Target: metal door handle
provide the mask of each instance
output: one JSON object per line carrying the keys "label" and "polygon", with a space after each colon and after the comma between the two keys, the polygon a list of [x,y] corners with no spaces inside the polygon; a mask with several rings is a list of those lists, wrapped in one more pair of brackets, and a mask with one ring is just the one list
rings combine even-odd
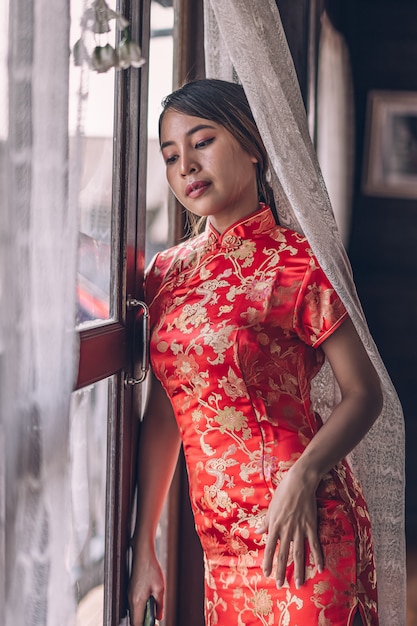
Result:
{"label": "metal door handle", "polygon": [[[126,375],[124,383],[126,387],[142,383],[146,378],[149,368],[149,309],[145,302],[130,297],[127,302],[128,308],[133,307],[141,309],[136,314],[134,324],[134,359],[139,349],[141,352],[141,360],[138,368],[134,367],[135,370],[133,376]],[[138,373],[136,374],[136,369]]]}

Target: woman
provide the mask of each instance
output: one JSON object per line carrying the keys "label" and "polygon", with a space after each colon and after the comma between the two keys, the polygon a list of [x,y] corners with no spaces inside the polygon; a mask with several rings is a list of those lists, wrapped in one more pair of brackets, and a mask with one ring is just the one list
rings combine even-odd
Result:
{"label": "woman", "polygon": [[[205,613],[207,626],[293,624],[309,626],[317,624],[336,626],[377,625],[377,592],[369,514],[360,488],[344,459],[369,430],[381,410],[382,401],[379,380],[350,319],[303,236],[280,226],[268,204],[267,156],[241,86],[216,80],[201,80],[186,85],[166,98],[160,121],[160,143],[170,187],[180,202],[195,216],[206,219],[205,232],[156,256],[146,276],[146,295],[150,307],[152,386],[143,424],[139,456],[138,516],[133,541],[133,565],[129,596],[132,626],[141,625],[146,597],[155,596],[159,620],[163,613],[164,578],[155,554],[154,541],[156,528],[182,441],[189,475],[192,507],[205,558]],[[310,397],[311,382],[327,356],[341,390],[341,399],[324,425],[312,407]]]}

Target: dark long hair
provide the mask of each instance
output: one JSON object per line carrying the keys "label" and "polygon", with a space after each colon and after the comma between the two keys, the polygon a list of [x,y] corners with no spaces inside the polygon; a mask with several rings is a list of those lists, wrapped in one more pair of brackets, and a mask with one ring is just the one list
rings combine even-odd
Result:
{"label": "dark long hair", "polygon": [[271,206],[277,219],[272,191],[267,181],[267,173],[269,165],[268,156],[251,111],[249,104],[242,86],[238,84],[216,79],[199,79],[186,84],[166,97],[162,103],[163,109],[159,119],[159,139],[161,135],[161,126],[165,113],[169,110],[174,110],[184,114],[210,120],[224,127],[238,142],[243,150],[257,159],[257,184],[259,200]]}

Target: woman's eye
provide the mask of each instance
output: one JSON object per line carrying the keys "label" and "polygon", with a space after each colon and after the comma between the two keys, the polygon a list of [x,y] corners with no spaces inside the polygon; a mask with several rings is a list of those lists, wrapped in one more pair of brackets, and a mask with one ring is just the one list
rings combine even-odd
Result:
{"label": "woman's eye", "polygon": [[195,144],[195,148],[198,149],[204,148],[205,147],[211,144],[214,140],[214,138],[210,138],[198,142]]}
{"label": "woman's eye", "polygon": [[177,155],[173,155],[173,156],[166,157],[165,160],[166,165],[174,164],[177,159],[178,158]]}

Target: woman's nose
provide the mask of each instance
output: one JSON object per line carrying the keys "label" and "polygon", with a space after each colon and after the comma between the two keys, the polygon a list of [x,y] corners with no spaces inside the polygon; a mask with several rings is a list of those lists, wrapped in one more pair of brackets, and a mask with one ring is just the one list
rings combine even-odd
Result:
{"label": "woman's nose", "polygon": [[180,172],[182,176],[186,176],[192,173],[194,173],[198,171],[198,164],[195,160],[191,158],[186,155],[184,155],[181,159],[181,163]]}

